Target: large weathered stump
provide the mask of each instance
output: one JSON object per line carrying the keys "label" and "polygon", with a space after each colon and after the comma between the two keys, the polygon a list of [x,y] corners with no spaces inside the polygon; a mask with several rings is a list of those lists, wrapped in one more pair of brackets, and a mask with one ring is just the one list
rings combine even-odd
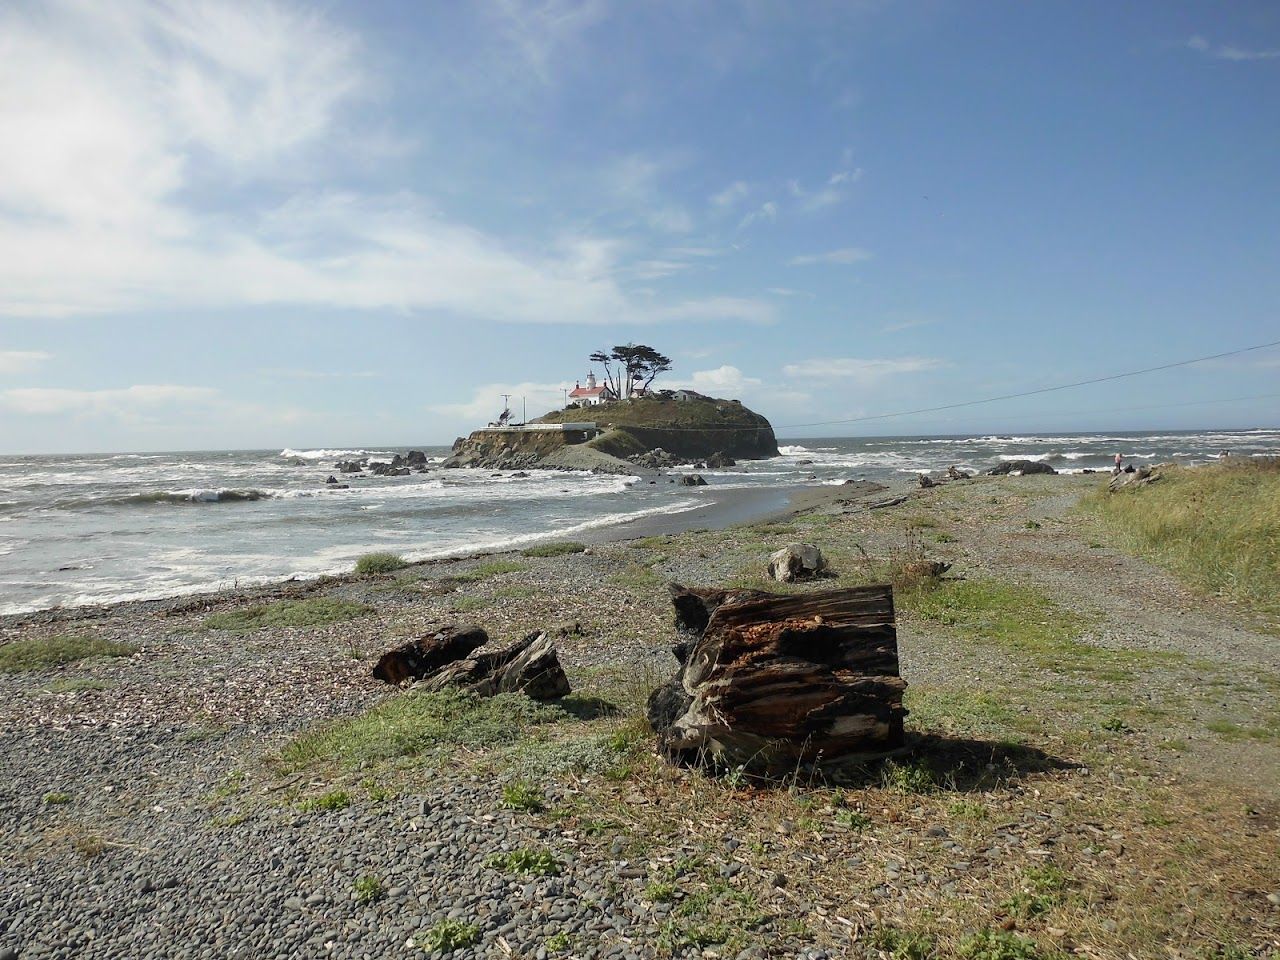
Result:
{"label": "large weathered stump", "polygon": [[571,693],[570,685],[559,661],[556,649],[546,633],[538,631],[528,635],[522,640],[500,651],[479,654],[448,665],[423,682],[426,689],[436,690],[451,686],[469,690],[484,697],[499,693],[521,692],[534,699],[543,700],[557,699]]}
{"label": "large weathered stump", "polygon": [[677,762],[719,767],[743,767],[757,774],[781,776],[806,765],[833,769],[843,763],[893,751],[904,744],[902,695],[906,685],[899,675],[892,587],[872,586],[787,596],[750,591],[700,590],[671,585],[678,625],[690,638],[673,650],[682,665],[677,677],[651,694],[648,713],[663,752]]}
{"label": "large weathered stump", "polygon": [[372,671],[374,677],[385,682],[397,685],[409,679],[421,679],[460,659],[465,659],[489,641],[485,630],[478,626],[460,626],[449,625],[434,633],[417,638],[388,651],[382,655]]}

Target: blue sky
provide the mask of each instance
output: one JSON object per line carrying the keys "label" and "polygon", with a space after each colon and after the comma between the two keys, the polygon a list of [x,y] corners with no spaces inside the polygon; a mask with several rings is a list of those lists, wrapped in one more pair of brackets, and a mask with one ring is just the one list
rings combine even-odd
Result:
{"label": "blue sky", "polygon": [[[555,402],[600,346],[648,342],[676,360],[669,382],[742,399],[783,427],[941,404],[1155,365],[1280,338],[1280,7],[1273,3],[745,2],[233,3],[18,1],[0,8],[0,450],[16,452],[445,443],[498,413],[502,392],[527,397],[531,416]],[[1256,426],[1280,421],[1280,348],[1039,398],[849,426],[779,430],[794,435]]]}

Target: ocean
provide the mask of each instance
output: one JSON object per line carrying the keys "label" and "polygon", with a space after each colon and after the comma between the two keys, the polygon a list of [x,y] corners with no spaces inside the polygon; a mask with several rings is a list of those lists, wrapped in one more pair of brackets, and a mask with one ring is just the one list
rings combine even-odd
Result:
{"label": "ocean", "polygon": [[[515,547],[545,539],[596,539],[655,516],[686,519],[688,527],[713,526],[732,490],[755,490],[754,504],[779,506],[797,485],[839,484],[849,479],[896,480],[954,465],[971,472],[1021,458],[1046,461],[1060,471],[1108,470],[1117,451],[1136,465],[1168,461],[1192,464],[1215,459],[1226,449],[1234,456],[1280,455],[1280,430],[1045,435],[784,439],[780,457],[702,473],[709,486],[695,489],[645,478],[535,471],[526,476],[488,470],[445,470],[437,466],[450,451],[443,447],[231,451],[0,457],[0,615],[63,606],[163,597],[251,583],[348,571],[362,553],[385,550],[423,559]],[[427,472],[406,477],[356,477],[335,472],[337,460],[364,457],[387,460],[410,449],[421,449],[429,458]],[[331,474],[350,486],[343,490],[324,483]]]}

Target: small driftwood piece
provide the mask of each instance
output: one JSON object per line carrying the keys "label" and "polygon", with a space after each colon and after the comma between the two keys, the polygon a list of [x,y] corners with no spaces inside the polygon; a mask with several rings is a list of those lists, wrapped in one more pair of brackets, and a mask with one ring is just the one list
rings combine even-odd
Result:
{"label": "small driftwood piece", "polygon": [[519,692],[538,700],[556,699],[568,695],[571,689],[552,641],[545,632],[535,631],[515,644],[496,652],[479,654],[447,665],[416,685],[422,689],[437,690],[452,686],[472,691],[482,696]]}
{"label": "small driftwood piece", "polygon": [[897,750],[904,744],[902,695],[906,685],[899,675],[892,588],[886,585],[786,596],[750,591],[694,589],[671,585],[678,625],[688,637],[673,650],[682,665],[676,677],[651,694],[647,711],[663,752],[675,762],[730,768],[740,766],[756,774],[782,776],[802,766],[828,768]]}
{"label": "small driftwood piece", "polygon": [[382,655],[372,671],[374,678],[397,686],[407,680],[416,680],[429,676],[449,664],[468,657],[489,641],[485,630],[478,626],[457,626],[449,625],[432,634],[425,635],[386,652]]}

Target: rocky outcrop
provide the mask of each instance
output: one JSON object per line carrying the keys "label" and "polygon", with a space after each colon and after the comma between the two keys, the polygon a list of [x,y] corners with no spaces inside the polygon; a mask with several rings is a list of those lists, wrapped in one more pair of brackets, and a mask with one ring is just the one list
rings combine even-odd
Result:
{"label": "rocky outcrop", "polygon": [[707,485],[707,481],[699,474],[694,473],[681,476],[679,482],[683,486],[689,486],[694,487]]}
{"label": "rocky outcrop", "polygon": [[988,476],[1047,474],[1052,475],[1058,473],[1053,467],[1046,463],[1040,461],[1024,460],[1005,461],[987,472]]}

